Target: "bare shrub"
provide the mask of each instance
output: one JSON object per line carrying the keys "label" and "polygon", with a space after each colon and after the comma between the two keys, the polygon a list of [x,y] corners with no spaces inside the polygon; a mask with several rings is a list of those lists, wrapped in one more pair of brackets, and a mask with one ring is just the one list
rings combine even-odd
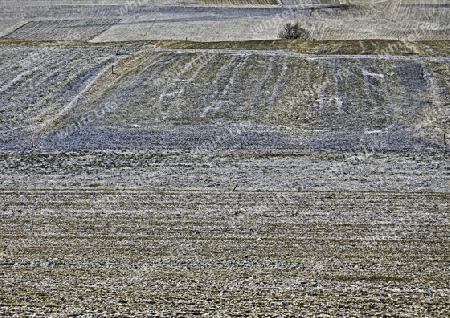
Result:
{"label": "bare shrub", "polygon": [[306,40],[310,38],[310,34],[309,34],[308,30],[305,29],[300,27],[298,22],[294,24],[288,23],[287,23],[280,32],[279,31],[278,37],[284,39],[302,39]]}

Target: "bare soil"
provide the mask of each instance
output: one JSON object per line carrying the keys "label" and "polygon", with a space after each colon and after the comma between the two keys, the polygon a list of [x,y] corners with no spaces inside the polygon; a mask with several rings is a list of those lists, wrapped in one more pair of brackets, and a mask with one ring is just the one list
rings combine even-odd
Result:
{"label": "bare soil", "polygon": [[[449,64],[448,4],[444,1],[280,1],[193,0],[178,2],[170,0],[144,1],[47,1],[0,0],[0,235],[0,317],[167,317],[171,316],[338,317],[450,317],[450,288],[448,277],[450,255]],[[297,20],[312,33],[311,41],[275,40],[280,26],[288,20]]]}

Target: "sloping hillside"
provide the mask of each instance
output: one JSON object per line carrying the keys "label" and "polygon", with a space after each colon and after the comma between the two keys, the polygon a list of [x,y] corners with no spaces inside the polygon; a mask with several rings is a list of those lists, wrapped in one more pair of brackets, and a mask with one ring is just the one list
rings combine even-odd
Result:
{"label": "sloping hillside", "polygon": [[[120,147],[182,147],[195,148],[210,141],[212,137],[220,141],[220,147],[232,147],[239,140],[240,147],[347,149],[351,148],[404,149],[419,148],[444,149],[444,133],[448,130],[449,102],[448,98],[450,70],[447,56],[387,55],[310,55],[278,50],[262,51],[250,50],[153,48],[153,45],[133,44],[104,46],[94,45],[54,45],[50,43],[33,46],[2,44],[1,100],[2,149],[27,149],[33,144],[46,149],[69,148],[108,148],[114,145]],[[245,124],[245,131],[237,137],[232,131]],[[418,43],[417,47],[434,51],[429,45]],[[113,140],[106,136],[115,135]]]}
{"label": "sloping hillside", "polygon": [[[0,25],[0,104],[0,316],[131,316],[241,316],[450,317],[448,271],[450,244],[450,165],[448,144],[450,109],[450,57],[445,2],[436,0],[426,6],[410,1],[347,1],[348,9],[335,8],[334,1],[282,0],[280,7],[271,0],[248,0],[242,13],[240,0],[187,0],[182,9],[171,0],[124,2],[118,0],[75,2],[5,0],[0,7],[0,16],[14,16]],[[332,39],[325,41],[272,40],[279,12],[289,12],[292,6],[299,6],[299,14],[316,39]],[[183,41],[187,32],[199,33],[192,25],[208,30],[207,39],[219,39],[239,31],[252,39],[261,34],[271,40],[206,42]],[[87,43],[79,40],[101,41],[150,38],[154,41]],[[174,34],[183,35],[182,41],[156,41]],[[262,26],[249,33],[243,26],[258,26]],[[365,13],[369,7],[373,14],[369,20]]]}
{"label": "sloping hillside", "polygon": [[78,40],[89,39],[94,42],[145,40],[169,40],[220,41],[267,40],[276,39],[281,28],[287,22],[298,21],[302,27],[308,30],[313,40],[359,40],[363,39],[400,40],[449,40],[450,8],[446,0],[419,1],[411,0],[371,1],[355,0],[169,0],[139,0],[121,1],[113,0],[103,1],[89,0],[81,1],[4,0],[0,6],[0,36],[17,39],[66,40],[73,39]]}

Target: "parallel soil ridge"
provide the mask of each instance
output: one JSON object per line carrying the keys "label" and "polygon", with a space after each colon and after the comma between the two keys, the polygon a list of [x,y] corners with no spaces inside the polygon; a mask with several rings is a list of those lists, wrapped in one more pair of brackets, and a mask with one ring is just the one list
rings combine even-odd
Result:
{"label": "parallel soil ridge", "polygon": [[[105,149],[117,147],[220,148],[241,147],[303,149],[430,149],[445,151],[448,128],[450,59],[445,51],[447,41],[425,42],[341,41],[317,43],[300,41],[286,42],[272,42],[272,48],[264,50],[253,49],[250,43],[235,44],[226,49],[226,43],[138,42],[95,44],[48,42],[36,43],[8,41],[1,43],[0,114],[2,149],[27,149],[34,147],[45,149]],[[311,54],[321,48],[325,54]]]}
{"label": "parallel soil ridge", "polygon": [[8,37],[20,39],[63,40],[68,39],[98,42],[140,40],[192,40],[205,42],[235,40],[265,40],[276,39],[284,23],[298,21],[301,27],[307,30],[310,40],[357,40],[362,39],[419,40],[449,40],[450,5],[444,0],[425,0],[421,1],[403,0],[378,1],[348,0],[181,0],[100,1],[88,0],[81,2],[68,1],[60,2],[35,0],[31,2],[27,0],[3,1],[0,10],[0,37]]}
{"label": "parallel soil ridge", "polygon": [[159,316],[213,314],[234,315],[295,315],[312,316],[320,312],[336,316],[347,315],[424,315],[445,316],[450,312],[447,303],[449,288],[446,272],[449,254],[449,195],[440,193],[320,192],[280,192],[110,191],[73,189],[69,191],[0,191],[1,275],[0,311],[4,316],[27,315],[38,312],[42,315],[136,315]]}
{"label": "parallel soil ridge", "polygon": [[[119,5],[112,9],[95,0],[97,6],[56,6],[24,9],[25,17],[32,19],[45,11],[43,21],[0,21],[0,36],[7,29],[22,39],[0,38],[0,316],[201,316],[328,316],[363,317],[367,316],[442,317],[450,316],[448,269],[450,254],[450,165],[448,144],[450,109],[450,42],[429,40],[448,37],[444,25],[427,24],[414,35],[429,41],[399,41],[416,25],[393,20],[357,21],[362,16],[352,7],[347,10],[349,24],[326,25],[335,9],[317,11],[301,10],[303,16],[326,23],[313,31],[326,37],[362,25],[351,37],[391,34],[394,40],[303,41],[227,41],[206,43],[190,41],[117,41],[135,36],[144,40],[155,34],[166,36],[165,26],[184,22],[207,28],[212,24],[245,26],[251,19],[220,21],[220,14],[204,21],[209,9],[196,14],[196,0],[192,0],[189,16],[173,16],[178,8],[162,6],[169,18],[153,30],[151,5],[128,6],[127,10],[144,14],[115,21],[122,8],[118,0],[107,1]],[[436,9],[448,14],[441,0],[419,9],[420,22],[434,23]],[[82,24],[85,17],[113,11],[115,15],[99,23]],[[77,8],[74,20],[44,21],[55,12],[62,16]],[[398,17],[415,10],[415,2],[396,1],[405,7]],[[19,6],[0,9],[0,14],[20,14]],[[282,0],[282,6],[324,1]],[[393,13],[390,1],[375,2],[377,7]],[[62,42],[66,25],[78,30]],[[200,0],[216,4],[241,2],[236,0]],[[250,0],[246,3],[272,3],[276,1]],[[218,11],[239,12],[238,7]],[[130,30],[153,31],[141,34]],[[277,12],[277,8],[257,12]]]}

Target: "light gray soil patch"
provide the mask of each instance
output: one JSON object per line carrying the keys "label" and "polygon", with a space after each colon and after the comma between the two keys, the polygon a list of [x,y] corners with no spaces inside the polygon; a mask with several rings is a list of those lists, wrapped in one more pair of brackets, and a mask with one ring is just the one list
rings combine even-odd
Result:
{"label": "light gray soil patch", "polygon": [[31,21],[12,32],[4,36],[6,38],[30,40],[89,40],[99,35],[113,25],[120,21],[119,19],[112,20],[98,19],[92,20],[67,20]]}
{"label": "light gray soil patch", "polygon": [[27,23],[27,21],[19,20],[7,20],[9,21],[0,20],[0,37],[2,37],[13,32],[13,31]]}

